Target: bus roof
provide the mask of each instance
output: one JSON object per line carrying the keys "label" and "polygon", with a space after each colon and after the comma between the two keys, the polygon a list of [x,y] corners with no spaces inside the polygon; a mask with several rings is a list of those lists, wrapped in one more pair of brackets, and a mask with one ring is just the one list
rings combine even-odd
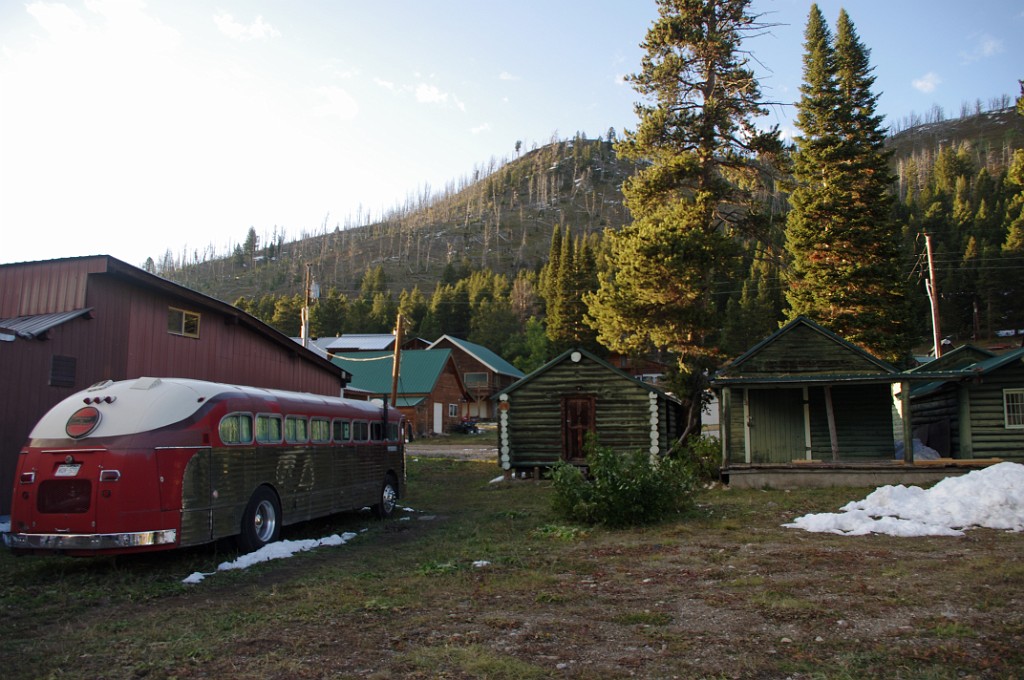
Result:
{"label": "bus roof", "polygon": [[101,382],[71,396],[54,406],[36,425],[30,433],[32,439],[67,438],[66,427],[72,416],[91,405],[98,411],[98,421],[88,433],[89,437],[123,436],[152,430],[179,422],[193,415],[213,398],[227,394],[281,403],[285,410],[344,404],[371,418],[379,417],[381,407],[370,402],[346,400],[337,397],[212,382],[192,379],[141,377],[133,380]]}

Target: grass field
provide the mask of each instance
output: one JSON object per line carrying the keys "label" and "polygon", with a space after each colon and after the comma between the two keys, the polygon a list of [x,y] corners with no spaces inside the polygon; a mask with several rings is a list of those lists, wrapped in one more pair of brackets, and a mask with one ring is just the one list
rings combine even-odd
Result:
{"label": "grass field", "polygon": [[494,463],[411,457],[403,518],[382,523],[358,513],[288,528],[284,539],[298,539],[366,529],[348,544],[236,571],[218,572],[195,586],[181,583],[193,571],[209,572],[237,555],[229,545],[115,559],[19,558],[0,553],[0,674],[5,678],[543,678],[698,677],[721,678],[1008,678],[1024,676],[1024,535],[977,529],[960,538],[839,537],[785,529],[779,525],[807,512],[831,511],[868,493],[865,488],[782,492],[711,489],[702,495],[697,512],[651,528],[617,531],[569,526],[550,514],[549,485],[530,481],[490,483],[499,473]]}

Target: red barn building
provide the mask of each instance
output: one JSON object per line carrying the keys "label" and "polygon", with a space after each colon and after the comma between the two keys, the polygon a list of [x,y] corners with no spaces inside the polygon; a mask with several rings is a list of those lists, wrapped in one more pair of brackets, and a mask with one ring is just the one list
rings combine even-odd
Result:
{"label": "red barn building", "polygon": [[105,379],[121,380],[143,376],[192,378],[338,396],[351,378],[345,371],[248,314],[228,304],[166,280],[106,255],[46,261],[0,265],[0,408],[0,514],[8,514],[16,458],[34,424],[54,404],[77,391]]}

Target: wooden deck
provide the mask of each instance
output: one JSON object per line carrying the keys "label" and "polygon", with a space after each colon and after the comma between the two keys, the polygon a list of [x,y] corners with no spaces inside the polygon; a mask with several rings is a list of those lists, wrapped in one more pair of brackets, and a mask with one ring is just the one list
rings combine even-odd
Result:
{"label": "wooden deck", "polygon": [[722,481],[732,488],[785,489],[804,488],[847,487],[877,487],[887,485],[914,485],[931,484],[947,477],[960,475],[1001,462],[1000,458],[976,459],[958,459],[944,458],[907,464],[900,461],[843,462],[828,462],[816,460],[798,460],[788,464],[732,465],[722,469]]}

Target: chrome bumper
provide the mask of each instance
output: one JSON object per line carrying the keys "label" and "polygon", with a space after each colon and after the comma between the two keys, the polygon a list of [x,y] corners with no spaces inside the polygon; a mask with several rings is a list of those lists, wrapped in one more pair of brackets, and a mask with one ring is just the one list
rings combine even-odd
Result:
{"label": "chrome bumper", "polygon": [[68,551],[73,550],[102,550],[174,544],[177,538],[175,529],[165,530],[115,534],[36,534],[14,533],[4,534],[4,542],[12,549]]}

